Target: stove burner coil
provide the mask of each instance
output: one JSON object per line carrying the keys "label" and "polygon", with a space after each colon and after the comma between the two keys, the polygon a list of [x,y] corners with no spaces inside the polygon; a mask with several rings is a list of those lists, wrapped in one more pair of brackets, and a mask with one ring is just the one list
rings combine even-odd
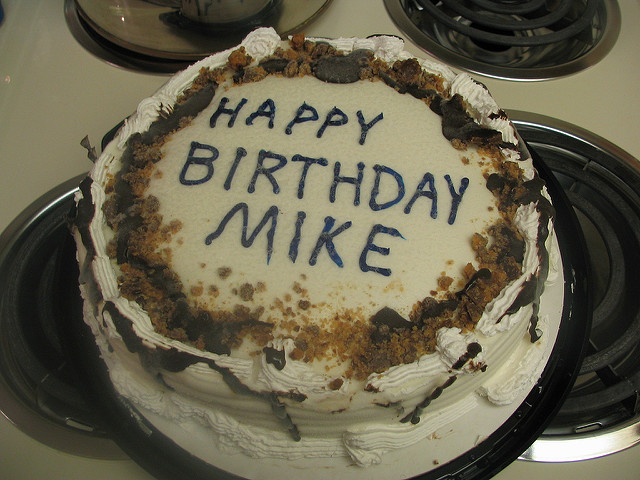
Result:
{"label": "stove burner coil", "polygon": [[63,184],[36,201],[18,217],[0,236],[0,367],[0,413],[31,437],[56,449],[72,454],[101,459],[117,459],[126,458],[124,454],[107,435],[101,416],[85,400],[77,375],[66,354],[64,341],[58,330],[59,321],[68,317],[66,305],[60,304],[70,280],[61,283],[62,244],[70,237],[67,222],[67,215],[74,203],[73,194],[81,178],[77,177]]}
{"label": "stove burner coil", "polygon": [[624,449],[640,441],[637,425],[640,420],[640,298],[637,293],[640,289],[640,277],[637,273],[640,263],[640,169],[638,160],[596,135],[557,120],[520,112],[509,112],[519,132],[534,151],[540,155],[559,181],[578,217],[586,240],[592,274],[589,287],[594,307],[590,339],[577,381],[556,417],[541,437],[522,457],[529,460],[550,461],[567,461],[593,458]]}
{"label": "stove burner coil", "polygon": [[[578,415],[588,410],[595,411],[617,404],[629,404],[630,414],[638,413],[637,399],[640,388],[640,371],[624,374],[621,370],[626,360],[640,343],[640,305],[636,293],[640,288],[640,279],[633,271],[640,263],[640,198],[637,194],[640,183],[632,184],[632,167],[628,166],[629,172],[625,172],[622,165],[618,166],[619,171],[605,173],[597,162],[589,160],[570,162],[565,161],[554,168],[564,177],[569,198],[574,206],[595,229],[593,234],[600,238],[607,254],[604,258],[592,259],[592,266],[598,275],[607,281],[598,286],[598,302],[594,308],[591,344],[580,370],[580,375],[592,377],[587,385],[603,384],[597,391],[591,392],[584,385],[567,400],[561,410],[561,415]],[[616,325],[615,336],[608,332],[616,318],[625,320]],[[576,395],[579,390],[586,392],[581,395]],[[617,175],[624,175],[624,181]]]}
{"label": "stove burner coil", "polygon": [[536,0],[384,0],[387,10],[400,29],[420,47],[447,62],[483,75],[512,80],[537,80],[553,78],[574,73],[594,64],[608,53],[618,36],[620,25],[620,11],[614,0],[558,0],[553,2]]}
{"label": "stove burner coil", "polygon": [[[596,11],[596,0],[588,0],[582,13],[574,19],[571,18],[571,7],[576,4],[570,0],[563,0],[549,11],[544,2],[533,0],[515,3],[511,3],[471,0],[464,2],[445,0],[435,4],[427,0],[415,0],[425,12],[455,30],[487,45],[526,46],[543,45],[567,40],[579,34],[592,24]],[[547,30],[539,34],[535,31],[543,28]]]}

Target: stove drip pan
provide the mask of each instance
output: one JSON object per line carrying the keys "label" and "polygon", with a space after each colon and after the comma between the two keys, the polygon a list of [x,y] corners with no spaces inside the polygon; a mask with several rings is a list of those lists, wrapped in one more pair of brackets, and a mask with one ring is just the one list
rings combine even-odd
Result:
{"label": "stove drip pan", "polygon": [[91,53],[111,64],[131,70],[165,74],[171,74],[183,69],[190,64],[212,54],[232,47],[241,42],[248,32],[259,26],[271,26],[283,37],[301,30],[306,25],[311,22],[326,9],[332,0],[272,0],[262,12],[245,20],[222,24],[205,24],[188,19],[180,13],[179,0],[128,0],[124,2],[115,0],[65,0],[65,15],[68,27],[76,40]]}
{"label": "stove drip pan", "polygon": [[0,367],[0,412],[27,435],[57,450],[86,457],[105,459],[121,459],[127,457],[107,435],[101,419],[86,401],[74,369],[68,360],[62,339],[57,328],[59,318],[70,313],[63,300],[66,296],[59,290],[70,284],[58,282],[62,247],[70,235],[66,218],[74,204],[73,195],[82,177],[77,177],[66,182],[43,196],[26,209],[0,236]]}
{"label": "stove drip pan", "polygon": [[640,162],[604,139],[577,127],[550,118],[519,112],[509,112],[520,133],[553,171],[574,208],[586,239],[591,271],[590,293],[594,308],[589,345],[576,383],[555,419],[540,438],[523,454],[522,459],[541,461],[569,461],[590,459],[623,450],[640,442],[640,319],[640,278],[637,273],[640,266]]}
{"label": "stove drip pan", "polygon": [[540,0],[500,1],[484,0],[384,0],[387,10],[394,22],[417,45],[444,61],[481,75],[510,80],[541,80],[560,77],[580,71],[598,62],[610,51],[618,37],[620,26],[620,10],[615,0],[560,0],[552,2]]}

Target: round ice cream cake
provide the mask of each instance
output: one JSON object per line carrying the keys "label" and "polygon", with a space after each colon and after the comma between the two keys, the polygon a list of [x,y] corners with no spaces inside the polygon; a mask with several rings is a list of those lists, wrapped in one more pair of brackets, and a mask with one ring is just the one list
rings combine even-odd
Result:
{"label": "round ice cream cake", "polygon": [[472,410],[481,401],[504,406],[533,387],[545,363],[546,325],[537,308],[554,259],[552,236],[553,211],[544,186],[509,120],[482,85],[439,64],[410,57],[398,38],[311,40],[298,35],[285,42],[271,29],[258,29],[238,47],[206,58],[178,74],[150,98],[144,99],[100,157],[78,193],[75,226],[85,320],[94,333],[116,390],[131,401],[187,429],[190,421],[211,430],[218,444],[256,458],[343,457],[362,466],[384,461],[383,453],[422,440],[436,428]]}

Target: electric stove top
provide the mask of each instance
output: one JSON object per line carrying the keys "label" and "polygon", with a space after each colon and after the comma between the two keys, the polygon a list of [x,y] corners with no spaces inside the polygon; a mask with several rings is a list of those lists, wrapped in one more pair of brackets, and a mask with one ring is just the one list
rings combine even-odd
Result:
{"label": "electric stove top", "polygon": [[[445,14],[467,27],[498,35],[490,19],[507,15],[513,24],[560,13],[541,11],[535,0],[516,2],[455,2],[334,0],[322,3],[297,25],[313,36],[366,36],[376,33],[390,33],[407,38],[407,49],[419,56],[438,56],[460,69],[471,69],[511,113],[534,150],[540,151],[572,201],[586,237],[593,267],[594,320],[589,350],[573,392],[543,436],[495,478],[602,478],[615,468],[617,478],[636,478],[640,465],[635,445],[638,441],[638,343],[639,319],[635,269],[638,259],[638,163],[640,143],[632,124],[640,107],[634,80],[640,73],[640,62],[632,55],[640,37],[634,25],[640,18],[640,5],[628,2],[582,2],[576,7],[557,2],[567,19],[595,18],[594,23],[567,47],[536,46],[537,51],[521,59],[523,45],[509,45],[493,37],[464,40],[455,28],[429,26],[429,18]],[[177,61],[135,51],[89,27],[84,35],[93,37],[93,46],[75,30],[80,22],[91,25],[91,18],[70,8],[73,2],[25,2],[3,0],[5,18],[0,27],[0,112],[5,120],[0,131],[0,157],[6,170],[0,190],[0,229],[15,228],[17,219],[42,226],[38,240],[56,236],[77,177],[91,167],[80,141],[86,134],[95,144],[145,96],[163,84]],[[13,478],[145,478],[150,478],[111,441],[75,389],[73,376],[65,365],[45,320],[30,328],[28,341],[38,345],[36,358],[27,358],[20,340],[6,342],[1,352],[18,351],[19,378],[26,381],[16,396],[28,397],[28,413],[16,414],[5,407],[7,399],[0,396],[0,409],[9,419],[0,421],[0,462]],[[448,53],[421,40],[431,34],[447,39],[446,49],[472,45],[475,58],[498,54],[493,66],[479,68],[476,64],[465,64],[459,51]],[[31,287],[47,298],[52,266],[46,247],[38,249],[37,276],[28,270],[24,275]],[[558,66],[530,63],[530,59],[554,50],[547,58],[558,57],[560,51],[571,52]],[[491,11],[488,22],[476,8],[481,4],[502,4],[512,11]],[[39,304],[29,306],[41,320],[55,313]],[[474,17],[456,10],[451,3],[473,5]],[[533,37],[528,24],[508,37]],[[543,25],[532,29],[548,35],[550,27]],[[29,390],[32,376],[37,379],[35,392]],[[415,27],[400,19],[405,15]]]}

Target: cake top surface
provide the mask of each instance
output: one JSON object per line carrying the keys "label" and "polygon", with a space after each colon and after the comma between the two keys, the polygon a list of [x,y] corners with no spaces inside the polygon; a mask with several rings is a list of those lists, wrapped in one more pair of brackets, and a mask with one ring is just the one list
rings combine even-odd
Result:
{"label": "cake top surface", "polygon": [[[445,457],[453,459],[509,416],[542,374],[555,336],[545,309],[539,297],[554,269],[553,209],[528,154],[506,116],[482,85],[439,64],[412,58],[398,38],[311,40],[299,35],[284,43],[272,29],[257,29],[236,48],[209,57],[171,78],[163,88],[143,101],[107,147],[78,191],[74,233],[78,246],[85,320],[92,330],[117,391],[137,405],[165,416],[171,427],[188,425],[189,444],[212,450],[210,426],[225,447],[236,447],[253,457],[294,458],[348,456],[359,465],[377,464],[386,450],[409,446],[444,428],[461,430]],[[480,397],[486,397],[498,415],[488,422]],[[205,441],[191,434],[207,419]],[[512,402],[513,409],[495,409]]]}
{"label": "cake top surface", "polygon": [[144,309],[157,333],[206,352],[250,356],[274,349],[274,363],[283,341],[293,342],[289,355],[294,359],[324,363],[345,377],[366,378],[369,374],[407,363],[435,350],[437,330],[443,327],[472,331],[489,303],[522,272],[524,241],[514,224],[517,207],[542,188],[526,180],[528,164],[523,170],[514,130],[483,87],[466,76],[404,56],[397,40],[386,37],[350,44],[348,49],[295,36],[286,47],[270,33],[259,31],[239,48],[207,63],[192,79],[179,75],[139,109],[135,122],[127,123],[113,148],[113,161],[105,163],[106,196],[102,210],[108,224],[107,249],[118,269],[118,291]]}

